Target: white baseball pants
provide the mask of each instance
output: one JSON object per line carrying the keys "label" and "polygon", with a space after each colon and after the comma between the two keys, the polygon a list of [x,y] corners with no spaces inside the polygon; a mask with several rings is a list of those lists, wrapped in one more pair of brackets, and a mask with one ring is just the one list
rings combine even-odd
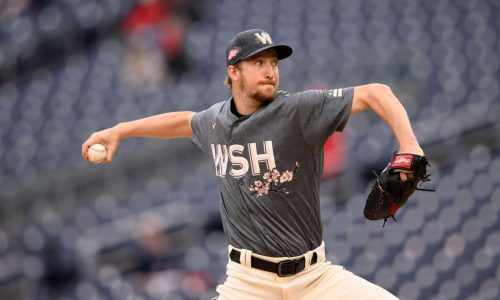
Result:
{"label": "white baseball pants", "polygon": [[[397,298],[386,290],[361,278],[346,270],[342,266],[334,265],[330,262],[325,260],[325,247],[323,242],[316,250],[305,253],[306,265],[303,271],[295,275],[287,277],[280,277],[276,274],[251,267],[251,255],[268,261],[277,262],[287,259],[295,259],[300,257],[285,258],[287,257],[278,258],[263,256],[244,249],[237,249],[241,252],[240,264],[229,260],[227,267],[227,278],[224,284],[217,286],[218,300],[348,300],[393,300]],[[318,254],[317,264],[309,265],[314,251]],[[230,245],[229,252],[234,248]]]}

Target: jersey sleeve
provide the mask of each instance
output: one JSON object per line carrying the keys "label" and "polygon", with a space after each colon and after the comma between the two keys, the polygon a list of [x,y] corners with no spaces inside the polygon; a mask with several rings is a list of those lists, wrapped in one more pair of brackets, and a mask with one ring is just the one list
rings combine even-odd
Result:
{"label": "jersey sleeve", "polygon": [[299,117],[304,138],[308,144],[315,148],[322,147],[330,135],[336,131],[342,131],[347,123],[350,114],[354,93],[353,87],[330,90],[311,90],[300,93],[299,109]]}
{"label": "jersey sleeve", "polygon": [[203,151],[208,153],[210,150],[209,143],[209,139],[213,131],[213,127],[215,123],[216,118],[224,102],[220,102],[203,111],[198,112],[192,117],[191,122],[192,132],[193,132],[192,136],[191,141]]}
{"label": "jersey sleeve", "polygon": [[203,111],[199,112],[194,115],[191,120],[191,125],[193,134],[192,135],[192,142],[197,146],[203,151],[206,152],[208,145],[208,135],[210,126],[209,113],[207,109]]}

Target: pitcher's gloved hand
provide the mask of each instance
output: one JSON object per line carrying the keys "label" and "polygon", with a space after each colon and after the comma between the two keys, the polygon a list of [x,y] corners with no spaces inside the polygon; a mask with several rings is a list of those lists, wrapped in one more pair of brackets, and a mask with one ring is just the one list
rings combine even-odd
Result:
{"label": "pitcher's gloved hand", "polygon": [[[429,181],[430,175],[427,174],[427,167],[429,164],[425,156],[421,156],[413,154],[401,153],[395,153],[386,168],[378,175],[374,172],[377,178],[367,199],[364,211],[365,217],[370,220],[379,220],[384,219],[384,225],[388,218],[394,218],[398,209],[405,205],[409,197],[417,190],[434,191],[432,190],[417,188],[418,183]],[[402,172],[413,175],[406,176],[407,180],[402,181],[400,174]]]}

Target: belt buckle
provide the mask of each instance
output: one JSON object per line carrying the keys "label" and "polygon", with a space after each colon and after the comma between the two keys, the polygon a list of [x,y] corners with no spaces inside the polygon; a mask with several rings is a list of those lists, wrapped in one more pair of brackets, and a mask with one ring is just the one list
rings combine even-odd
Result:
{"label": "belt buckle", "polygon": [[278,263],[278,268],[277,273],[279,277],[286,277],[294,275],[303,270],[303,267],[300,271],[298,267],[301,261],[297,260],[285,260]]}

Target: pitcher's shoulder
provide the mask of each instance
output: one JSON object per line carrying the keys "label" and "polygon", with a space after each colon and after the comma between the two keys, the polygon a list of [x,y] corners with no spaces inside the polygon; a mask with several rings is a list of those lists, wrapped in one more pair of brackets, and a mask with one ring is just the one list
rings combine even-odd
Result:
{"label": "pitcher's shoulder", "polygon": [[286,98],[288,102],[298,101],[317,98],[324,98],[326,94],[326,90],[306,90],[294,92],[291,92],[279,90],[277,93],[277,98]]}

